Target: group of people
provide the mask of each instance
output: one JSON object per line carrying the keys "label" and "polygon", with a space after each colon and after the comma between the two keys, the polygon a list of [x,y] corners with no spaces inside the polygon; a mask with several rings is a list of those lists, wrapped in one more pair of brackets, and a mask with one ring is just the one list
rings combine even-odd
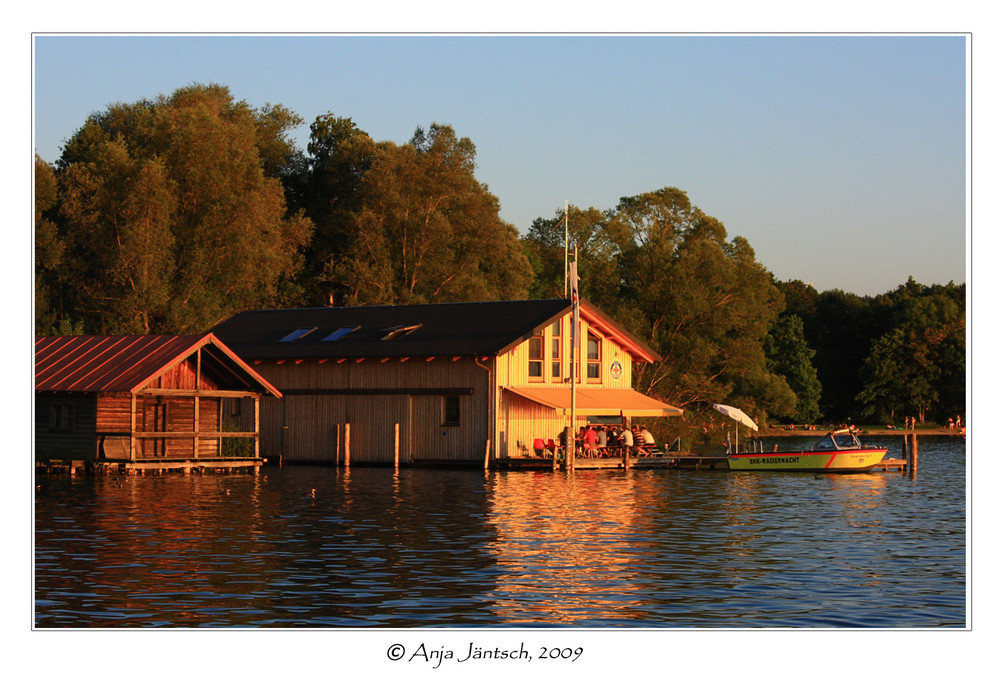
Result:
{"label": "group of people", "polygon": [[581,457],[599,458],[613,456],[623,450],[627,450],[639,456],[649,456],[656,443],[654,438],[648,429],[644,426],[600,425],[588,425],[581,429],[576,437],[577,455]]}

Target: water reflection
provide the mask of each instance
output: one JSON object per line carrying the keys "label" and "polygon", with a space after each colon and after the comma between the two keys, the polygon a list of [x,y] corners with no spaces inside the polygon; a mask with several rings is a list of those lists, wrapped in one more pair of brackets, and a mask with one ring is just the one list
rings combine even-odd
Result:
{"label": "water reflection", "polygon": [[582,472],[569,475],[534,473],[499,474],[494,480],[491,514],[498,534],[490,546],[500,578],[493,599],[496,611],[504,623],[518,625],[607,623],[633,620],[641,613],[640,588],[635,575],[635,548],[649,542],[637,526],[645,506],[642,492],[634,488],[630,480],[620,476]]}
{"label": "water reflection", "polygon": [[458,626],[738,627],[781,626],[953,626],[965,623],[965,547],[964,446],[923,440],[919,481],[894,473],[851,475],[654,471],[557,473],[406,470],[358,468],[285,467],[251,475],[168,475],[121,478],[40,477],[35,510],[36,625],[40,627],[205,626],[363,627]]}

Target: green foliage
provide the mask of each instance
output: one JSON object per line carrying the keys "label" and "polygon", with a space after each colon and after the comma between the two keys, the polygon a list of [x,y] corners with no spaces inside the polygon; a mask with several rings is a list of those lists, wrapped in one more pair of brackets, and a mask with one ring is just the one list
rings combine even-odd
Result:
{"label": "green foliage", "polygon": [[801,319],[806,342],[816,353],[812,361],[822,385],[820,401],[820,412],[822,417],[832,421],[841,422],[856,415],[857,406],[854,398],[861,387],[860,369],[870,350],[872,342],[884,329],[884,322],[878,314],[877,302],[867,297],[863,298],[838,290],[820,292],[798,281],[777,284],[786,298],[787,313]]}
{"label": "green foliage", "polygon": [[964,411],[965,369],[965,319],[964,296],[958,293],[953,285],[926,289],[913,283],[912,279],[906,286],[901,286],[894,295],[893,313],[898,324],[875,341],[862,369],[865,384],[857,396],[865,414],[872,419],[891,422],[897,422],[897,414],[916,416],[921,423],[926,422],[929,410],[938,409],[937,421]]}
{"label": "green foliage", "polygon": [[567,259],[566,251],[567,228],[571,258],[574,254],[578,264],[581,294],[600,306],[611,306],[617,301],[620,283],[617,258],[618,251],[617,244],[611,235],[610,213],[603,213],[593,208],[582,210],[570,204],[568,222],[565,210],[559,211],[552,219],[536,218],[523,241],[533,265],[535,273],[531,294],[532,298],[550,298],[565,297],[567,293],[565,274]]}
{"label": "green foliage", "polygon": [[58,202],[56,181],[54,168],[36,155],[34,170],[35,212],[34,226],[35,240],[34,254],[35,308],[35,331],[39,334],[52,332],[58,318],[56,307],[51,303],[58,298],[53,297],[52,287],[58,284],[58,272],[63,260],[66,245],[52,217],[52,211]]}
{"label": "green foliage", "polygon": [[782,308],[782,298],[746,240],[739,237],[727,242],[723,225],[691,205],[685,193],[672,187],[656,192],[622,199],[614,215],[615,233],[621,243],[622,301],[635,307],[643,318],[639,334],[663,357],[661,362],[638,368],[637,384],[641,389],[656,392],[682,407],[698,409],[723,400],[755,415],[786,410],[795,398],[785,381],[768,372],[762,346],[764,336]]}
{"label": "green foliage", "polygon": [[57,233],[66,244],[58,285],[49,290],[63,308],[58,318],[84,322],[89,332],[102,333],[198,332],[240,309],[270,305],[280,300],[283,280],[293,275],[299,262],[299,250],[309,239],[312,224],[303,215],[287,215],[282,184],[276,176],[293,149],[283,134],[299,120],[279,105],[255,112],[244,103],[234,101],[225,87],[194,85],[152,101],[113,105],[105,112],[92,115],[65,147],[57,173],[60,201]]}
{"label": "green foliage", "polygon": [[816,370],[811,361],[817,352],[809,347],[804,334],[803,322],[797,315],[783,314],[774,324],[769,334],[765,337],[764,346],[769,371],[784,378],[796,397],[794,408],[783,414],[774,414],[782,420],[800,424],[809,424],[817,422],[821,416],[819,406],[821,387]]}
{"label": "green foliage", "polygon": [[[254,439],[251,437],[223,437],[221,441],[221,451],[220,455],[224,457],[254,457]],[[227,421],[223,423],[222,432],[238,432],[247,430],[238,425]]]}
{"label": "green foliage", "polygon": [[474,177],[475,149],[469,138],[458,138],[449,126],[432,125],[427,133],[419,127],[410,143],[400,146],[385,141],[374,148],[370,166],[360,175],[358,205],[345,214],[342,246],[326,263],[321,279],[335,288],[334,301],[345,304],[468,301],[525,298],[531,283],[531,264],[524,254],[515,229],[499,218],[499,201]]}
{"label": "green foliage", "polygon": [[305,290],[306,300],[313,305],[329,303],[338,286],[324,277],[324,269],[334,262],[350,242],[353,218],[362,204],[363,186],[362,180],[374,161],[376,150],[376,143],[349,119],[326,114],[318,117],[312,124],[307,159],[302,163],[293,188],[289,192],[290,201],[297,207],[301,208],[316,225],[313,238],[306,252],[300,281]]}

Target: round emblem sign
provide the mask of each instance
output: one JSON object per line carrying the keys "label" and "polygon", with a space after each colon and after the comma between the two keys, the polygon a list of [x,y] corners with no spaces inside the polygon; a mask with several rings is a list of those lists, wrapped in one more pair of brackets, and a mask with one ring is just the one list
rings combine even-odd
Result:
{"label": "round emblem sign", "polygon": [[620,378],[623,372],[623,367],[619,361],[614,361],[611,366],[610,371],[612,378],[616,379]]}

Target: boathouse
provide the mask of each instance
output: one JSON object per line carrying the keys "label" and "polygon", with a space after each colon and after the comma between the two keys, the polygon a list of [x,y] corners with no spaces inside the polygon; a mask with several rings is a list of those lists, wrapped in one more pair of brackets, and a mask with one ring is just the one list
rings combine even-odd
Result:
{"label": "boathouse", "polygon": [[115,464],[131,469],[169,469],[199,467],[255,467],[261,463],[259,448],[259,408],[262,395],[280,398],[281,394],[212,334],[192,336],[89,336],[37,337],[35,345],[35,456],[37,461],[82,461]]}
{"label": "boathouse", "polygon": [[[567,299],[244,311],[217,325],[212,331],[283,393],[281,397],[261,401],[261,449],[264,455],[280,455],[285,461],[330,463],[482,465],[489,461],[532,456],[536,440],[555,440],[571,420],[571,302]],[[595,416],[621,418],[680,415],[681,410],[631,389],[633,362],[655,362],[659,356],[586,300],[581,302],[581,345],[576,374],[576,421]]]}

